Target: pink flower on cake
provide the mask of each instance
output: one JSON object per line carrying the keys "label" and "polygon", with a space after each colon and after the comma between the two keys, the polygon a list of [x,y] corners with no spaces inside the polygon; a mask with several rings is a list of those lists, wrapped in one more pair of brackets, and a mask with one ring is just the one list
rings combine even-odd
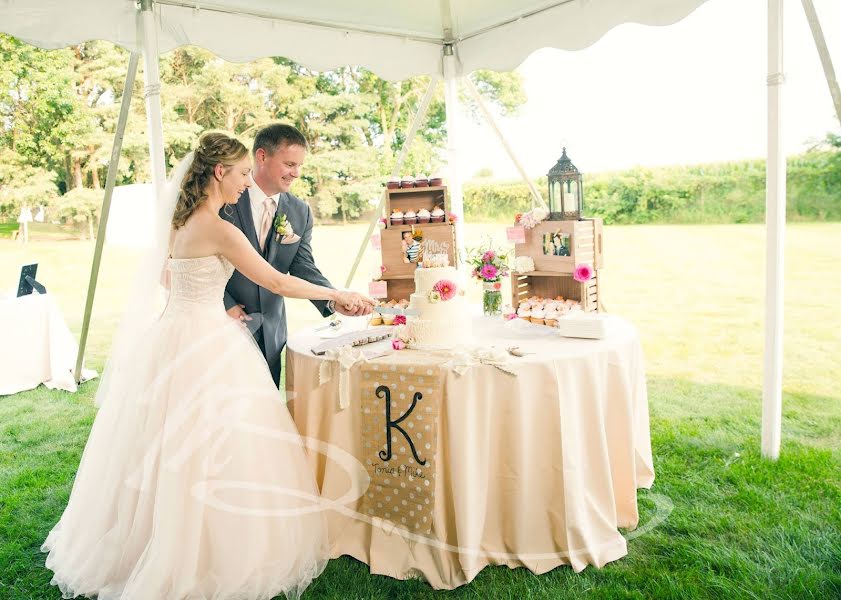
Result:
{"label": "pink flower on cake", "polygon": [[445,301],[449,301],[456,295],[458,288],[455,283],[449,280],[440,280],[434,284],[433,289],[435,291],[440,295],[441,300]]}
{"label": "pink flower on cake", "polygon": [[394,325],[405,325],[407,321],[405,315],[396,315],[394,319]]}
{"label": "pink flower on cake", "polygon": [[399,339],[392,339],[392,348],[395,350],[402,350],[406,348],[406,344],[403,340],[398,338]]}
{"label": "pink flower on cake", "polygon": [[385,273],[387,271],[387,267],[385,265],[381,265],[380,268],[381,273]]}
{"label": "pink flower on cake", "polygon": [[481,268],[480,275],[481,273],[481,277],[487,281],[495,280],[498,274],[498,270],[497,267],[491,264],[484,264]]}
{"label": "pink flower on cake", "polygon": [[575,280],[581,282],[585,282],[589,280],[593,277],[593,271],[589,264],[582,263],[576,266],[573,276]]}

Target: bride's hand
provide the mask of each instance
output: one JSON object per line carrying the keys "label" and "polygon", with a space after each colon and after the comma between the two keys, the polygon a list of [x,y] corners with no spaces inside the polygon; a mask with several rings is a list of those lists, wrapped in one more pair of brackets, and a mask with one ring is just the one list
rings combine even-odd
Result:
{"label": "bride's hand", "polygon": [[376,303],[373,299],[354,292],[338,292],[335,304],[336,311],[344,315],[351,316],[360,316],[367,315],[371,313]]}

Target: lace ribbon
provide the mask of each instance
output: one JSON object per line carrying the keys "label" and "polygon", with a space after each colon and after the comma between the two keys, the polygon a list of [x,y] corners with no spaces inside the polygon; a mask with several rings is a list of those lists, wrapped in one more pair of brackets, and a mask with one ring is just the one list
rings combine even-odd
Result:
{"label": "lace ribbon", "polygon": [[339,405],[342,410],[350,406],[350,372],[353,366],[362,362],[367,362],[367,358],[360,349],[349,346],[344,346],[339,348],[328,350],[325,355],[327,359],[322,361],[319,367],[319,387],[332,380],[333,373],[337,368],[339,372]]}

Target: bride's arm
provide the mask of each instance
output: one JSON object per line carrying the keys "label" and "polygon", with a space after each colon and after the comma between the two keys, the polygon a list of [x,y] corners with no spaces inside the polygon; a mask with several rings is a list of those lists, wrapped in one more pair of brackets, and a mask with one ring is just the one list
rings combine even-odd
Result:
{"label": "bride's arm", "polygon": [[255,283],[274,293],[285,297],[315,300],[333,300],[341,304],[356,304],[362,297],[354,294],[316,285],[299,278],[279,272],[258,254],[242,232],[232,224],[223,221],[219,224],[221,243],[220,254],[226,257],[240,273]]}

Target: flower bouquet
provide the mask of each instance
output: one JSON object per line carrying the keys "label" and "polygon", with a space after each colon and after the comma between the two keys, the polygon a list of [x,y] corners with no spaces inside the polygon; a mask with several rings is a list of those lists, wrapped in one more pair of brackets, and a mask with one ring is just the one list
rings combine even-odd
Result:
{"label": "flower bouquet", "polygon": [[470,251],[468,257],[468,262],[472,267],[472,276],[483,283],[483,311],[485,315],[497,315],[501,313],[502,300],[501,287],[501,278],[509,276],[509,268],[507,264],[507,254],[499,253],[488,240],[487,242],[481,246]]}

